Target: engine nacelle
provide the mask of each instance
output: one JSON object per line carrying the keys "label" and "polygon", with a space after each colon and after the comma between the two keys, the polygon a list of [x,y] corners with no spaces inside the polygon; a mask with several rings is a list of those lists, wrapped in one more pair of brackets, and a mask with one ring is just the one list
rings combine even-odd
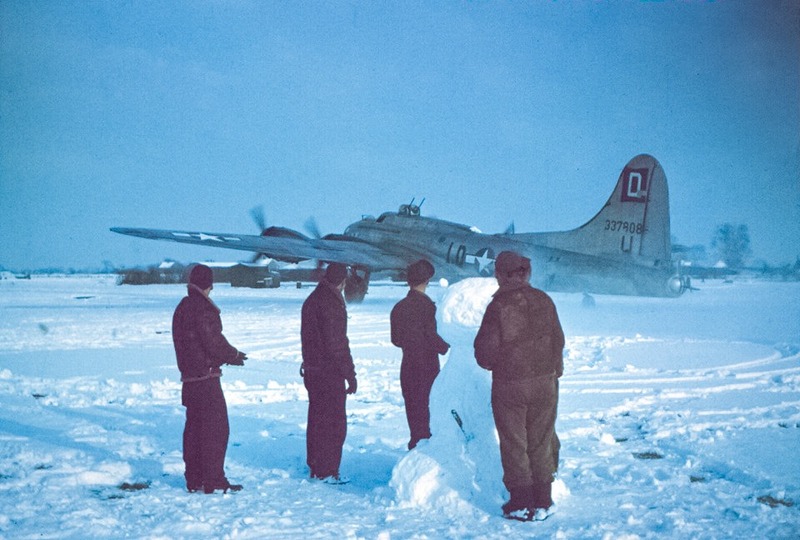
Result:
{"label": "engine nacelle", "polygon": [[670,296],[680,296],[683,292],[691,287],[690,280],[689,276],[684,276],[677,274],[668,279],[667,284],[667,290]]}
{"label": "engine nacelle", "polygon": [[303,240],[310,241],[310,238],[297,231],[282,227],[272,226],[267,228],[262,231],[261,236],[270,237],[279,237],[286,238],[299,239]]}

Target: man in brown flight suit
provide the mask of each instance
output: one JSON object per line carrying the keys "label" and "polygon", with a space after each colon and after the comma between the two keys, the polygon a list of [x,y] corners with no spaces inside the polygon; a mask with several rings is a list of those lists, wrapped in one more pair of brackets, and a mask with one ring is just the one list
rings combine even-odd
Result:
{"label": "man in brown flight suit", "polygon": [[564,336],[554,303],[548,295],[530,285],[531,268],[529,259],[511,251],[503,251],[496,259],[495,272],[500,287],[488,306],[474,343],[476,360],[480,366],[492,372],[492,409],[499,437],[504,483],[510,494],[510,499],[503,507],[504,517],[527,521],[546,517],[546,510],[552,505],[551,486],[558,462],[559,443],[555,430],[558,396],[558,378],[563,374],[563,358]]}

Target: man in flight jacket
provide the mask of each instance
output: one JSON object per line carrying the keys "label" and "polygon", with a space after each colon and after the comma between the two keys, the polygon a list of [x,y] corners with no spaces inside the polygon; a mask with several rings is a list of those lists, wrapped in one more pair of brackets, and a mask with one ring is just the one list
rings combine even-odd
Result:
{"label": "man in flight jacket", "polygon": [[437,332],[435,305],[425,292],[430,279],[436,271],[428,260],[419,260],[408,267],[407,278],[410,289],[407,296],[394,306],[390,318],[392,343],[396,346],[402,348],[403,354],[400,373],[402,391],[410,433],[409,450],[414,449],[419,440],[431,438],[429,402],[432,385],[440,370],[438,355],[447,353],[449,346]]}
{"label": "man in flight jacket", "polygon": [[348,273],[346,266],[332,262],[327,268],[324,277],[303,304],[301,320],[301,339],[303,363],[301,369],[309,401],[307,432],[307,461],[311,477],[325,480],[330,483],[340,483],[344,481],[338,474],[347,430],[346,415],[346,394],[355,394],[357,387],[356,375],[347,337],[347,312],[342,293]]}
{"label": "man in flight jacket", "polygon": [[220,382],[222,364],[243,365],[246,355],[230,345],[222,332],[220,310],[209,296],[213,286],[213,274],[208,266],[198,264],[191,270],[187,296],[182,299],[174,312],[172,326],[172,336],[182,383],[182,403],[186,409],[186,420],[183,438],[183,452],[187,490],[191,492],[202,490],[209,494],[217,490],[239,491],[243,486],[236,484],[230,484],[224,473],[224,464],[229,436],[229,426],[226,403]]}

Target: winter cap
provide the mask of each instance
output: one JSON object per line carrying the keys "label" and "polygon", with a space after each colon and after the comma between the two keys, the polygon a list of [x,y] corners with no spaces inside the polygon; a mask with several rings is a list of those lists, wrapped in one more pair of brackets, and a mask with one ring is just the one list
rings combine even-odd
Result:
{"label": "winter cap", "polygon": [[213,285],[213,275],[212,271],[208,266],[201,264],[197,264],[192,268],[189,279],[189,283],[194,285],[203,290],[207,289]]}
{"label": "winter cap", "polygon": [[512,251],[502,251],[497,257],[495,261],[495,275],[507,276],[517,272],[527,272],[531,270],[531,263],[530,259]]}
{"label": "winter cap", "polygon": [[424,259],[421,259],[408,266],[407,271],[407,281],[410,287],[414,287],[430,280],[430,278],[434,275],[435,271],[433,265],[428,261]]}
{"label": "winter cap", "polygon": [[348,276],[348,271],[347,266],[340,263],[331,263],[327,266],[324,278],[330,283],[337,286],[343,282]]}

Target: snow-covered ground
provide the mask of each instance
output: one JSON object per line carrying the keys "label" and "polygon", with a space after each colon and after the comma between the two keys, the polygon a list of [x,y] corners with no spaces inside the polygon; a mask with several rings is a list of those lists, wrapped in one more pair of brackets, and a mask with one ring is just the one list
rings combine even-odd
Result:
{"label": "snow-covered ground", "polygon": [[[336,487],[309,481],[305,465],[306,395],[300,377],[299,313],[309,289],[247,290],[218,285],[212,296],[221,308],[228,340],[250,354],[246,367],[225,367],[223,381],[232,426],[226,473],[246,489],[237,494],[193,495],[184,491],[181,437],[184,418],[170,335],[171,313],[186,289],[181,285],[116,286],[112,278],[89,276],[6,280],[0,283],[0,537],[5,538],[433,538],[798,538],[800,523],[800,284],[751,282],[696,284],[702,289],[674,299],[597,296],[595,308],[582,308],[580,294],[553,294],[568,339],[557,429],[562,441],[561,466],[554,490],[558,511],[544,522],[520,523],[501,519],[499,507],[505,497],[489,404],[489,375],[475,366],[471,344],[494,280],[470,280],[429,290],[439,306],[440,331],[453,346],[432,394],[433,438],[407,453],[408,435],[399,383],[400,351],[389,343],[389,311],[407,290],[398,284],[373,283],[364,304],[349,307],[349,335],[359,377],[359,392],[348,400],[349,429],[341,471],[352,483]],[[452,409],[463,419],[464,431],[453,421]]]}

